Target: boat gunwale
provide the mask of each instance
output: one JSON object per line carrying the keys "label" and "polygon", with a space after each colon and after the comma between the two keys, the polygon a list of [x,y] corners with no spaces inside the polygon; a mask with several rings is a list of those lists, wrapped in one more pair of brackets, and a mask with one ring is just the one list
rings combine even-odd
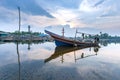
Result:
{"label": "boat gunwale", "polygon": [[71,40],[65,37],[59,35],[46,30],[44,31],[49,34],[50,36],[51,34],[51,38],[52,36],[55,40],[62,41],[63,41],[67,43],[73,44],[74,43],[79,45],[80,44],[95,44],[97,43],[84,42],[77,41],[75,40]]}

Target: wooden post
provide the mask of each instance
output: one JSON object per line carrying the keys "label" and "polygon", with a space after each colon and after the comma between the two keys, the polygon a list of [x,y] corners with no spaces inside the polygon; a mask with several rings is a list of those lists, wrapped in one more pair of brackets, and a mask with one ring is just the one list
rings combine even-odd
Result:
{"label": "wooden post", "polygon": [[28,31],[30,34],[30,28],[31,28],[29,24],[28,26]]}
{"label": "wooden post", "polygon": [[20,11],[20,7],[18,7],[19,19],[19,31],[20,33],[21,23],[21,18]]}
{"label": "wooden post", "polygon": [[20,7],[18,7],[19,18],[19,22],[18,20],[19,24],[18,35],[16,40],[19,41],[21,40],[20,36],[20,32],[21,22],[20,11]]}

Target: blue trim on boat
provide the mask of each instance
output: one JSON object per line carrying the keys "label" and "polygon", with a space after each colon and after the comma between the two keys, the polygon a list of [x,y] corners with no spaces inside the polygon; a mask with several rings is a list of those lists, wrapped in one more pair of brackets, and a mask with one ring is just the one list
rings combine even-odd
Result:
{"label": "blue trim on boat", "polygon": [[56,46],[64,46],[62,45],[69,46],[73,46],[73,44],[71,44],[63,42],[56,40],[55,41]]}

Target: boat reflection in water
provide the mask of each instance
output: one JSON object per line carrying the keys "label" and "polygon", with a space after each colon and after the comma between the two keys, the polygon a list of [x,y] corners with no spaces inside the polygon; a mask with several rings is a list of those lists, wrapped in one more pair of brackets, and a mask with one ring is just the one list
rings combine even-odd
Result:
{"label": "boat reflection in water", "polygon": [[[55,48],[55,52],[49,57],[44,60],[45,63],[51,61],[51,60],[59,57],[60,56],[62,56],[62,58],[61,62],[63,63],[64,62],[63,55],[71,52],[75,52],[74,53],[75,63],[76,61],[77,60],[88,57],[97,55],[97,51],[98,52],[100,47],[98,46],[88,46],[76,47],[64,46],[60,46]],[[94,50],[95,54],[93,54],[83,55],[86,53],[81,53],[81,57],[80,58],[76,58],[76,53],[75,53],[77,50],[81,50],[86,48],[90,48],[90,52],[92,47],[94,47]]]}

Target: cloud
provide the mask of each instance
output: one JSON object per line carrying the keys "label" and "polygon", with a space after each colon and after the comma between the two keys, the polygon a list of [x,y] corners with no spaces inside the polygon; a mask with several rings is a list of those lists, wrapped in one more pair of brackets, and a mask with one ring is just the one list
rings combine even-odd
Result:
{"label": "cloud", "polygon": [[97,2],[94,4],[94,8],[95,7],[103,3],[105,0],[101,0]]}
{"label": "cloud", "polygon": [[[75,9],[79,7],[79,3],[81,3],[82,0],[41,0],[39,1],[39,0],[35,0],[38,5],[42,6],[44,9],[51,9],[51,10],[53,9],[54,10],[56,7],[64,7],[64,8],[68,8],[68,9]],[[51,8],[52,8],[52,9]]]}
{"label": "cloud", "polygon": [[120,30],[119,24],[120,26],[120,16],[108,16],[106,17],[101,17],[103,18],[100,17],[97,19],[98,23],[97,21],[95,25],[99,26],[100,28],[107,29],[118,29],[118,26]]}
{"label": "cloud", "polygon": [[54,18],[50,18],[45,16],[36,16],[28,15],[30,16],[26,16],[26,21],[25,19],[24,24],[28,24],[39,27],[44,27],[48,26],[57,25],[61,24],[60,21]]}
{"label": "cloud", "polygon": [[[65,24],[70,25],[71,28],[86,28],[103,29],[114,29],[114,27],[118,29],[119,29],[120,22],[119,19],[120,13],[120,9],[119,0],[114,1],[112,0],[74,0],[36,0],[25,0],[27,1],[22,0],[18,1],[12,0],[12,3],[11,0],[2,0],[0,3],[0,23],[6,25],[14,24],[14,26],[18,24],[18,11],[16,5],[18,5],[21,7],[22,25],[23,26],[31,25],[33,26],[42,28],[48,26],[67,25]],[[5,23],[7,22],[8,24]]]}
{"label": "cloud", "polygon": [[54,17],[51,15],[45,10],[40,6],[38,5],[37,4],[34,0],[3,0],[0,2],[0,6],[4,7],[11,10],[16,10],[18,6],[21,8],[21,11],[27,14],[36,15],[46,16],[52,18]]}
{"label": "cloud", "polygon": [[[64,25],[66,24],[70,25],[71,28],[77,27],[79,28],[84,27],[88,28],[89,26],[89,28],[100,29],[111,29],[114,25],[114,27],[118,28],[120,21],[119,23],[119,18],[117,18],[117,21],[115,17],[109,18],[104,18],[100,17],[102,15],[110,16],[110,15],[112,16],[117,14],[114,14],[118,12],[118,9],[115,8],[118,6],[114,5],[118,3],[114,2],[114,4],[112,4],[111,0],[93,0],[95,1],[88,0],[84,0],[80,2],[78,1],[79,4],[76,5],[79,7],[74,7],[75,2],[74,4],[71,4],[74,8],[63,5],[61,4],[65,2],[60,2],[56,0],[54,2],[53,0],[53,4],[52,1],[48,1],[52,4],[45,3],[43,3],[47,5],[48,6],[43,6],[47,11],[59,21],[60,21],[60,24]],[[69,4],[69,1],[67,1],[68,3],[66,4]],[[107,3],[110,2],[109,4]],[[55,4],[56,3],[58,4]],[[99,16],[99,19],[98,18]]]}
{"label": "cloud", "polygon": [[[14,22],[15,22],[17,17],[15,17],[19,14],[17,14],[18,10],[17,12],[13,11],[10,10],[3,7],[0,7],[0,15],[1,13],[0,17],[0,21],[3,22],[11,22],[9,21]],[[13,15],[14,15],[14,16],[13,17]]]}
{"label": "cloud", "polygon": [[[35,27],[44,27],[52,25],[57,25],[61,24],[61,22],[55,18],[45,17],[47,16],[35,15],[30,15],[29,13],[29,15],[23,12],[21,12],[21,23],[22,25],[21,26],[27,25],[31,25]],[[11,26],[11,27],[18,26],[18,10],[10,10],[6,8],[2,7],[0,7],[1,12],[0,13],[1,14],[0,17],[0,23],[4,25],[5,27],[5,25],[9,28],[8,26],[12,25]]]}
{"label": "cloud", "polygon": [[[91,0],[93,1],[89,0],[83,0],[80,5],[79,8],[80,11],[87,12],[91,12],[98,11],[99,10],[99,6],[97,6],[98,4],[98,0]],[[99,4],[100,4],[100,3],[99,2]]]}
{"label": "cloud", "polygon": [[119,17],[120,16],[119,13],[120,13],[118,5],[115,4],[119,4],[114,1],[110,0],[108,0],[104,1],[106,0],[97,0],[93,1],[89,0],[84,0],[80,5],[80,6],[79,10],[83,12],[81,15],[82,20],[85,25],[86,23],[86,26],[94,28],[102,29],[115,30],[115,28],[118,29],[120,28],[118,26],[120,25],[119,22],[120,24]]}
{"label": "cloud", "polygon": [[71,28],[72,26],[72,28],[75,27],[84,27],[82,26],[86,24],[82,23],[82,21],[80,21],[80,17],[79,17],[81,14],[82,13],[78,10],[79,6],[80,2],[81,4],[81,0],[76,0],[78,1],[74,0],[68,0],[70,1],[60,0],[62,1],[57,0],[51,1],[53,0],[48,0],[44,1],[46,0],[42,0],[40,1],[36,0],[36,2],[40,5],[48,12],[54,17],[60,21],[61,25],[64,25],[69,24]]}
{"label": "cloud", "polygon": [[103,9],[103,12],[100,17],[115,16],[119,15],[119,12],[117,11],[117,7],[114,3],[113,5],[111,5]]}

